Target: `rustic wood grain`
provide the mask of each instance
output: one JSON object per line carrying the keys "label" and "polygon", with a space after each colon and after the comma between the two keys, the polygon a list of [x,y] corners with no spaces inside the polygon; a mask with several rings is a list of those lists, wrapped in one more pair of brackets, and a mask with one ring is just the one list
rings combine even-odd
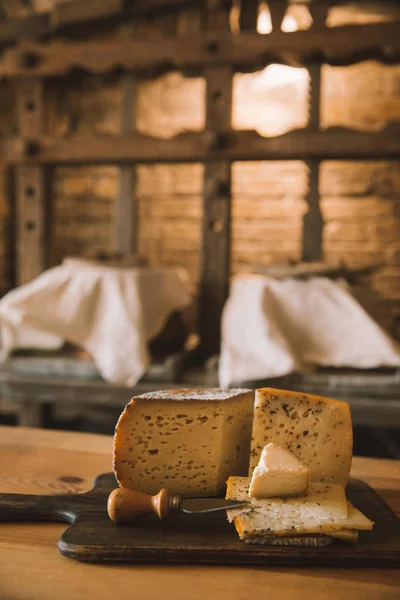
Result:
{"label": "rustic wood grain", "polygon": [[225,64],[230,65],[236,70],[260,69],[270,62],[281,62],[289,64],[305,65],[310,61],[318,60],[333,65],[345,65],[371,58],[387,63],[394,63],[400,56],[399,21],[383,23],[326,28],[314,28],[304,31],[290,32],[274,31],[267,36],[245,31],[239,35],[232,35],[228,32],[219,31],[217,35],[211,31],[183,37],[169,37],[153,40],[70,42],[59,40],[43,44],[27,40],[5,51],[2,63],[2,74],[11,77],[33,75],[45,77],[65,74],[77,66],[94,73],[106,72],[119,67],[153,74],[158,71]]}
{"label": "rustic wood grain", "polygon": [[246,0],[246,2],[242,2],[240,8],[239,23],[239,27],[240,31],[248,31],[257,32],[257,22],[258,18],[259,4],[260,4],[258,0]]}
{"label": "rustic wood grain", "polygon": [[305,129],[294,130],[272,138],[266,138],[251,130],[221,132],[217,135],[209,132],[185,132],[168,139],[160,139],[136,132],[119,136],[84,134],[74,134],[62,139],[42,137],[35,156],[26,156],[25,145],[21,139],[10,140],[5,153],[7,161],[11,164],[79,164],[83,163],[102,164],[114,164],[136,162],[201,162],[221,160],[306,160],[310,158],[328,159],[382,159],[400,156],[400,126],[394,122],[380,132],[361,132],[336,126],[322,131],[312,131]]}
{"label": "rustic wood grain", "polygon": [[53,0],[52,6],[50,23],[53,27],[57,28],[66,24],[105,18],[115,15],[121,12],[123,5],[123,0]]}
{"label": "rustic wood grain", "polygon": [[[204,172],[203,215],[201,269],[199,296],[199,329],[202,351],[206,356],[219,352],[221,336],[221,317],[224,305],[228,295],[230,267],[231,229],[231,164],[229,160],[215,160],[215,155],[225,144],[224,133],[231,130],[233,73],[231,66],[206,66],[204,73],[206,84],[206,130],[204,136],[206,143],[206,162]],[[229,18],[230,2],[220,3],[208,0],[205,19],[207,31],[219,33],[230,29]]]}
{"label": "rustic wood grain", "polygon": [[[107,517],[106,504],[109,493],[117,486],[114,475],[110,473],[99,476],[92,491],[79,494],[50,495],[0,494],[0,521],[61,521],[73,524],[60,538],[58,545],[61,552],[70,557],[85,561],[152,562],[161,560],[168,562],[250,564],[364,566],[397,566],[400,562],[400,522],[372,489],[359,480],[352,479],[347,490],[349,499],[375,522],[374,531],[360,534],[360,538],[355,546],[339,542],[325,550],[305,548],[245,546],[238,538],[232,526],[219,514],[203,516],[174,515],[161,523],[154,515],[142,518],[133,526],[117,526]],[[65,475],[60,478],[61,485],[82,483],[80,477]],[[205,527],[208,533],[204,535]]]}
{"label": "rustic wood grain", "polygon": [[[0,528],[0,574],[3,596],[9,600],[46,600],[80,598],[87,600],[107,600],[115,595],[121,600],[131,600],[134,589],[135,597],[151,600],[176,600],[178,589],[186,600],[201,600],[212,597],[218,600],[231,600],[240,594],[241,600],[249,600],[267,595],[284,600],[292,600],[300,594],[322,600],[337,598],[344,600],[396,600],[400,581],[400,571],[376,568],[366,569],[323,568],[279,567],[262,568],[188,565],[97,565],[68,560],[60,554],[56,547],[57,540],[65,529],[65,524],[43,523],[1,523]],[[52,493],[65,493],[65,484],[60,481],[60,476],[82,477],[80,491],[89,491],[94,475],[109,470],[112,442],[111,437],[97,435],[6,427],[0,427],[0,455],[2,459],[0,482],[0,493],[35,493],[33,480],[37,480],[37,493],[45,493],[40,482],[44,478],[52,488]],[[400,461],[354,458],[352,475],[367,480],[392,507],[400,513]],[[30,482],[25,488],[22,482],[25,478]]]}
{"label": "rustic wood grain", "polygon": [[[302,253],[302,258],[306,261],[321,260],[323,256],[323,222],[320,205],[320,192],[319,188],[320,174],[320,161],[317,159],[312,159],[308,161],[308,177],[309,188],[307,197],[308,209],[303,218]],[[315,62],[308,66],[309,80],[308,117],[308,124],[307,128],[311,131],[318,132],[320,128],[321,96],[321,92],[322,84],[321,80],[322,64]],[[313,20],[312,25],[312,29],[318,28],[323,29],[327,18],[329,6],[329,0],[319,0],[311,4],[309,9]]]}
{"label": "rustic wood grain", "polygon": [[141,517],[131,526],[117,525],[109,519],[106,508],[108,496],[117,485],[113,473],[98,476],[93,490],[82,494],[46,495],[0,494],[0,521],[6,522],[59,521],[71,524],[58,541],[58,549],[69,558],[90,562],[156,562],[216,564],[326,566],[395,567],[400,565],[400,520],[368,485],[356,479],[350,481],[347,490],[347,495],[351,502],[376,523],[372,532],[362,532],[356,545],[337,542],[325,549],[316,548],[247,546],[238,537],[233,527],[221,513],[202,515],[174,514],[161,522],[156,515]]}
{"label": "rustic wood grain", "polygon": [[[137,210],[135,190],[136,177],[136,173],[132,165],[125,165],[120,168],[119,179],[119,191],[116,199],[115,212],[114,237],[114,247],[116,252],[124,255],[128,255],[137,251]],[[121,126],[121,133],[123,134],[134,130],[136,89],[136,82],[133,74],[125,74],[122,83]]]}
{"label": "rustic wood grain", "polygon": [[[41,273],[45,267],[45,255],[46,198],[45,171],[41,165],[23,165],[16,168],[16,200],[17,256],[17,284],[27,283]],[[20,134],[24,140],[25,151],[34,154],[38,139],[42,133],[43,111],[43,87],[41,81],[35,78],[24,78],[17,84],[17,110],[19,130]]]}

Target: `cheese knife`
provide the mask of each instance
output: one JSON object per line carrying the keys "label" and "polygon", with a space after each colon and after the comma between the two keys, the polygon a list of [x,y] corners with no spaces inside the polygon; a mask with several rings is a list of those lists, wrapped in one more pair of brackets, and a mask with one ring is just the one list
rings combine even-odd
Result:
{"label": "cheese knife", "polygon": [[205,498],[201,497],[185,498],[178,495],[173,495],[166,489],[161,489],[159,493],[153,496],[127,488],[120,487],[112,491],[108,498],[107,509],[109,517],[116,523],[129,523],[133,521],[138,517],[153,513],[157,514],[160,519],[165,519],[170,513],[183,512],[189,514],[204,514],[228,509],[246,505],[246,501],[227,500],[220,498]]}

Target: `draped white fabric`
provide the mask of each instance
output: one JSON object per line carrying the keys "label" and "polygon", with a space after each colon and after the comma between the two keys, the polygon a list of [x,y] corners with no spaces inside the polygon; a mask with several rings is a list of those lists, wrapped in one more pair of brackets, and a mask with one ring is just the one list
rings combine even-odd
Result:
{"label": "draped white fabric", "polygon": [[233,278],[230,294],[223,312],[221,353],[219,365],[220,385],[224,387],[237,382],[282,376],[310,365],[340,367],[369,368],[384,366],[400,366],[400,348],[366,312],[355,299],[345,281],[336,282],[323,277],[302,281],[294,279],[276,280],[263,275],[243,276]]}
{"label": "draped white fabric", "polygon": [[187,306],[190,300],[184,271],[173,269],[121,268],[102,266],[80,260],[67,259],[63,264],[45,272],[31,282],[12,291],[0,300],[0,360],[4,361],[13,349],[26,348],[57,349],[67,340],[87,350],[92,356],[101,375],[110,383],[129,386],[136,384],[146,371],[149,361],[147,342],[161,331],[170,314]]}

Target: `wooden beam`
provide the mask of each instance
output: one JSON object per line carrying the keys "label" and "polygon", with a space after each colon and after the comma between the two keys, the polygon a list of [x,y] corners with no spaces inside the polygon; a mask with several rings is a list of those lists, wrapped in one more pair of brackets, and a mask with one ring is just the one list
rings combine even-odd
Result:
{"label": "wooden beam", "polygon": [[308,209],[303,219],[302,254],[302,260],[306,262],[309,261],[320,261],[322,258],[322,230],[323,222],[320,208],[319,181],[320,162],[316,160],[308,162],[308,167],[309,171],[308,175],[309,189],[307,197]]}
{"label": "wooden beam", "polygon": [[400,124],[393,123],[380,132],[373,133],[357,131],[339,127],[333,127],[326,130],[312,131],[305,129],[293,130],[283,135],[266,139],[253,130],[218,132],[210,130],[202,132],[186,132],[169,139],[159,139],[136,132],[117,136],[108,135],[74,134],[64,138],[53,138],[44,136],[37,142],[25,141],[19,138],[7,142],[5,156],[10,164],[97,164],[143,163],[166,162],[206,162],[214,160],[247,161],[258,160],[304,160],[315,158],[323,160],[336,159],[388,159],[400,156]]}
{"label": "wooden beam", "polygon": [[[133,2],[127,2],[120,10],[116,10],[119,4],[123,5],[123,0],[76,0],[73,13],[68,6],[57,5],[54,12],[45,12],[38,14],[32,14],[24,18],[10,18],[4,22],[0,22],[0,46],[12,44],[18,39],[29,38],[34,38],[51,35],[60,30],[65,31],[68,26],[87,21],[90,17],[90,23],[99,24],[108,21],[114,26],[124,23],[128,20],[132,21],[137,17],[151,13],[198,4],[195,0],[137,0]],[[89,8],[94,9],[91,15]],[[82,7],[76,6],[82,3]],[[0,5],[0,10],[4,8]]]}
{"label": "wooden beam", "polygon": [[37,38],[50,31],[49,17],[47,14],[41,15],[34,15],[26,19],[21,19],[9,20],[4,22],[0,22],[0,47],[11,44],[20,38]]}
{"label": "wooden beam", "polygon": [[[221,320],[223,308],[229,292],[231,234],[231,162],[229,158],[215,160],[215,150],[224,145],[222,133],[231,129],[233,73],[231,66],[209,66],[203,71],[206,82],[206,133],[209,137],[204,176],[202,252],[199,303],[199,329],[202,351],[206,356],[219,353],[221,337]],[[229,30],[229,18],[230,4],[208,0],[205,21],[209,32]]]}
{"label": "wooden beam", "polygon": [[[135,179],[135,173],[133,165],[126,165],[121,167],[119,177],[119,192],[116,200],[114,236],[114,247],[116,252],[123,255],[129,255],[137,250],[137,209],[134,195]],[[133,74],[126,74],[122,82],[121,130],[122,133],[127,133],[134,130],[134,105],[136,94],[136,83]]]}
{"label": "wooden beam", "polygon": [[[201,346],[206,355],[219,353],[222,310],[228,295],[230,267],[231,229],[231,163],[229,159],[219,161],[211,160],[205,164],[204,185],[202,253],[201,284],[199,303],[200,307],[200,328]],[[214,68],[205,70],[206,84],[206,127],[216,132],[229,126],[231,118],[232,96],[232,72],[228,67]],[[216,144],[219,144],[217,135]]]}
{"label": "wooden beam", "polygon": [[96,73],[106,72],[119,67],[153,74],[159,71],[205,66],[230,65],[236,70],[255,70],[270,62],[280,62],[288,64],[304,65],[311,61],[319,61],[335,65],[345,65],[371,58],[392,64],[400,59],[400,38],[398,34],[400,21],[365,25],[353,25],[330,28],[326,27],[288,33],[276,31],[268,35],[246,32],[236,35],[225,32],[212,31],[183,37],[168,37],[150,41],[137,40],[77,42],[55,41],[46,44],[24,41],[15,48],[6,49],[2,62],[2,71],[5,76],[14,77],[33,75],[41,77],[63,75],[75,67]]}
{"label": "wooden beam", "polygon": [[[309,177],[308,178],[309,188],[307,197],[308,209],[303,218],[302,253],[302,259],[305,261],[321,261],[323,253],[323,221],[320,206],[320,193],[319,189],[320,171],[320,162],[318,158],[308,160]],[[321,90],[321,72],[322,66],[318,62],[308,66],[309,78],[309,99],[308,106],[309,112],[308,129],[314,132],[318,132],[320,128]],[[310,12],[313,20],[312,29],[316,28],[320,30],[324,29],[329,10],[329,0],[317,0],[310,5]]]}
{"label": "wooden beam", "polygon": [[244,2],[242,1],[240,8],[239,25],[240,31],[250,31],[257,32],[257,25],[259,6],[259,0],[247,0]]}
{"label": "wooden beam", "polygon": [[101,18],[106,18],[120,13],[123,7],[123,0],[53,0],[53,8],[51,12],[51,24],[56,28],[65,24],[95,20]]}
{"label": "wooden beam", "polygon": [[[17,239],[17,283],[20,285],[28,282],[41,273],[45,267],[45,251],[44,247],[45,225],[45,193],[44,170],[40,165],[23,165],[16,168],[16,200],[17,204],[16,217]],[[35,79],[24,79],[18,83],[17,96],[17,104],[19,128],[21,134],[28,139],[35,140],[40,136],[41,132],[43,112],[43,91],[41,82]]]}

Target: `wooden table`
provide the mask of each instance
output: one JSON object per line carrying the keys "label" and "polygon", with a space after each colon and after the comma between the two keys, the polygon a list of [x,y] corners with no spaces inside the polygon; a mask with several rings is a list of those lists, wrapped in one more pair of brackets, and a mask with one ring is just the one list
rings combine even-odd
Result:
{"label": "wooden table", "polygon": [[[282,600],[302,598],[316,600],[336,599],[345,600],[397,600],[400,596],[400,571],[391,569],[283,568],[261,568],[164,565],[123,565],[113,566],[78,563],[59,555],[55,542],[67,525],[54,523],[0,523],[0,600],[24,599],[35,600],[125,599],[146,600],[164,599],[185,600],[252,600],[259,599]],[[89,490],[95,475],[111,470],[112,438],[107,436],[24,428],[0,427],[0,492],[21,493],[54,493],[81,492]],[[354,458],[352,475],[366,481],[375,488],[390,506],[400,515],[400,461]]]}

